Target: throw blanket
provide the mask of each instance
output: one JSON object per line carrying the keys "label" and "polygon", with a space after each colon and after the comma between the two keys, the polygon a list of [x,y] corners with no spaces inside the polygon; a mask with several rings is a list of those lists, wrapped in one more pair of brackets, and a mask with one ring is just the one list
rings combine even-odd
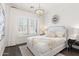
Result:
{"label": "throw blanket", "polygon": [[39,45],[37,46],[42,45],[43,45],[46,46],[44,45],[48,46],[48,48],[52,50],[54,46],[54,39],[51,38],[47,39],[36,39],[36,38],[32,40],[32,46]]}

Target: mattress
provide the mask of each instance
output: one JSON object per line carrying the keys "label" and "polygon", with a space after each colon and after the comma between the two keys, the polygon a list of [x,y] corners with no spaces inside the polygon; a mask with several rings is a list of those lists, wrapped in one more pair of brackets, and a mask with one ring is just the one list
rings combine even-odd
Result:
{"label": "mattress", "polygon": [[[31,45],[33,49],[34,47],[34,49],[42,54],[44,54],[46,52],[50,51],[63,44],[65,44],[66,38],[54,38],[43,36],[33,36],[35,37],[30,37],[26,40],[28,41],[27,44],[29,44],[29,48]],[[49,42],[50,42],[50,43],[49,44]]]}

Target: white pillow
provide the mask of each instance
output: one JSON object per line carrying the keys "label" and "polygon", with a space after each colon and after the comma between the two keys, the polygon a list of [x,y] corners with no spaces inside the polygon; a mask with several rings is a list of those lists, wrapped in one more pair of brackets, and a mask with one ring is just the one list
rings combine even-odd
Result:
{"label": "white pillow", "polygon": [[55,32],[48,32],[47,35],[49,37],[56,37],[56,36]]}
{"label": "white pillow", "polygon": [[63,32],[56,32],[56,37],[65,37],[65,33]]}

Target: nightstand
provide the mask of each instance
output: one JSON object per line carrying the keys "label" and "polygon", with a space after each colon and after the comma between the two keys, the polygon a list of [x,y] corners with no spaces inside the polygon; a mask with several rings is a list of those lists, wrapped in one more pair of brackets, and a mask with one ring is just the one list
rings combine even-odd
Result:
{"label": "nightstand", "polygon": [[71,39],[69,39],[68,42],[68,51],[72,49],[72,46],[75,42],[75,40]]}
{"label": "nightstand", "polygon": [[79,51],[79,41],[74,41],[76,42],[72,45],[72,49],[73,48]]}
{"label": "nightstand", "polygon": [[69,39],[68,42],[68,47],[69,45],[68,50],[75,49],[79,50],[79,41],[73,40],[74,39]]}

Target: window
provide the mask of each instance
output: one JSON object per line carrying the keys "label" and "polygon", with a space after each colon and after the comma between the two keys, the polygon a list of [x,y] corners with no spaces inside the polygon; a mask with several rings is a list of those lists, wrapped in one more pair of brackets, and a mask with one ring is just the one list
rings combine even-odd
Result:
{"label": "window", "polygon": [[1,41],[3,34],[4,36],[4,28],[5,30],[4,25],[4,16],[2,8],[0,10],[0,39]]}
{"label": "window", "polygon": [[27,18],[23,17],[20,17],[19,22],[19,33],[23,34],[27,34],[27,21],[28,23]]}
{"label": "window", "polygon": [[36,35],[37,33],[37,19],[33,18],[31,19],[29,19],[28,25],[28,29],[29,35]]}
{"label": "window", "polygon": [[25,16],[21,16],[19,19],[19,33],[26,35],[36,35],[37,33],[37,19],[33,17],[30,18]]}

